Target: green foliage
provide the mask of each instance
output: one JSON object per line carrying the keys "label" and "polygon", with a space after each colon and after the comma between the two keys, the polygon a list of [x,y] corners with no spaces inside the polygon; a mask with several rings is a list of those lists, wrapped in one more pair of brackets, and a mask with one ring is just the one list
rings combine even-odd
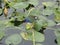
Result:
{"label": "green foliage", "polygon": [[43,15],[48,15],[48,16],[53,14],[53,10],[51,8],[47,8],[43,10]]}
{"label": "green foliage", "polygon": [[60,32],[59,31],[55,31],[55,34],[57,38],[58,45],[60,45]]}
{"label": "green foliage", "polygon": [[[46,7],[53,7],[54,8],[56,6],[57,2],[44,2],[42,4],[45,5]],[[55,6],[53,7],[53,6]]]}
{"label": "green foliage", "polygon": [[46,27],[47,25],[47,24],[45,20],[43,22],[42,18],[41,20],[38,20],[36,21],[34,26],[35,30],[39,31],[46,23]]}
{"label": "green foliage", "polygon": [[[55,30],[56,31],[55,33],[57,38],[58,44],[59,45],[60,45],[59,41],[60,43],[60,32],[58,31],[60,31],[58,28],[57,31],[56,30],[56,29],[53,29],[51,27],[58,25],[60,22],[60,6],[58,6],[58,2],[45,2],[41,3],[43,4],[43,6],[47,7],[45,9],[41,9],[41,7],[37,5],[39,4],[39,2],[38,4],[39,0],[6,0],[6,2],[1,2],[4,3],[4,7],[2,11],[2,9],[0,9],[0,15],[3,11],[3,13],[6,17],[5,18],[7,19],[1,20],[0,21],[0,40],[5,36],[7,37],[6,39],[5,38],[5,43],[8,45],[12,45],[10,44],[15,45],[17,45],[21,43],[23,37],[24,40],[28,40],[33,42],[33,43],[33,45],[35,45],[34,43],[37,42],[44,42],[45,38],[44,34],[41,33],[44,32],[44,31],[46,29],[50,29],[47,27],[49,27],[53,30]],[[11,27],[15,29],[18,29],[22,32],[19,34],[15,34],[8,36],[8,38],[6,35],[5,34],[7,26],[8,27],[10,28]],[[50,16],[54,16],[54,20],[51,20],[47,18]],[[9,13],[9,9],[13,9],[12,13],[10,15]],[[41,45],[43,44],[36,43],[36,44],[37,45]],[[22,12],[17,10],[24,10]],[[4,8],[6,8],[6,11],[4,11]],[[38,6],[38,7],[35,8],[35,6]],[[4,13],[6,13],[7,12],[6,16]],[[29,10],[26,9],[27,7],[28,9]],[[43,31],[41,32],[39,32],[39,31]],[[41,28],[46,28],[44,29]],[[32,5],[34,6],[31,6]],[[57,21],[57,24],[56,23]]]}
{"label": "green foliage", "polygon": [[49,20],[47,21],[48,25],[49,26],[51,26],[49,27],[56,25],[56,24],[53,20]]}
{"label": "green foliage", "polygon": [[28,3],[33,4],[35,6],[37,6],[39,4],[39,0],[28,0]]}
{"label": "green foliage", "polygon": [[37,8],[32,8],[30,13],[29,14],[33,16],[40,15],[40,11],[41,12],[39,8],[35,9]]}
{"label": "green foliage", "polygon": [[0,42],[2,40],[5,35],[4,31],[0,31]]}
{"label": "green foliage", "polygon": [[18,45],[21,41],[22,39],[19,34],[14,34],[8,37],[7,38],[5,41],[6,44],[8,45],[13,44],[14,45]]}
{"label": "green foliage", "polygon": [[57,10],[55,10],[55,21],[60,23],[60,13],[59,9]]}
{"label": "green foliage", "polygon": [[2,9],[0,9],[0,15],[2,13]]}
{"label": "green foliage", "polygon": [[[35,42],[43,42],[45,39],[44,35],[36,31],[34,31],[34,36]],[[28,40],[33,41],[32,34],[28,33],[26,33],[22,32],[21,35],[25,40]]]}
{"label": "green foliage", "polygon": [[7,22],[4,20],[2,21],[0,21],[0,30],[5,30],[6,26],[4,22]]}
{"label": "green foliage", "polygon": [[28,3],[24,2],[17,3],[11,2],[9,5],[14,8],[17,9],[22,9],[27,7],[28,5]]}
{"label": "green foliage", "polygon": [[18,19],[16,20],[22,21],[26,18],[27,14],[27,12],[23,13],[24,12],[18,12],[16,18]]}
{"label": "green foliage", "polygon": [[[45,5],[47,8],[43,10],[43,11],[49,8],[50,10],[49,11],[46,11],[44,12],[45,15],[48,15],[48,16],[51,15],[51,13],[54,13],[54,21],[48,20],[48,26],[53,26],[53,25],[56,25],[56,23],[54,22],[55,20],[58,24],[57,25],[60,25],[60,6],[56,5],[58,2],[56,3],[55,1],[53,4],[52,2],[44,2],[43,5]],[[49,28],[53,30],[55,30],[55,34],[57,38],[57,44],[60,45],[60,29],[58,28],[57,29],[54,29],[54,28]],[[52,10],[52,11],[51,11]],[[49,11],[50,11],[50,12]]]}

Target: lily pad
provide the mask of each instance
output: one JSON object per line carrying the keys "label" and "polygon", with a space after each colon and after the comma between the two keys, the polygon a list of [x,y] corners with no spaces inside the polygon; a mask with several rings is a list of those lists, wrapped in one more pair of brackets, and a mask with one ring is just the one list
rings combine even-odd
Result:
{"label": "lily pad", "polygon": [[49,8],[47,8],[43,10],[42,14],[44,15],[48,15],[48,16],[53,14],[53,9]]}
{"label": "lily pad", "polygon": [[16,3],[13,2],[9,3],[10,6],[16,9],[22,9],[27,7],[28,5],[28,3],[24,2]]}
{"label": "lily pad", "polygon": [[[43,42],[45,39],[44,34],[42,34],[36,31],[34,31],[35,35],[34,33],[35,37],[34,35],[35,42]],[[23,39],[33,41],[33,39],[32,34],[29,34],[22,32],[21,35],[23,38]]]}
{"label": "lily pad", "polygon": [[38,31],[43,27],[47,26],[47,24],[45,20],[37,20],[34,26],[34,28],[37,32]]}
{"label": "lily pad", "polygon": [[20,43],[21,43],[22,39],[19,34],[14,34],[6,38],[5,42],[7,45],[12,44],[16,45]]}
{"label": "lily pad", "polygon": [[0,31],[0,40],[5,36],[5,32],[4,31]]}

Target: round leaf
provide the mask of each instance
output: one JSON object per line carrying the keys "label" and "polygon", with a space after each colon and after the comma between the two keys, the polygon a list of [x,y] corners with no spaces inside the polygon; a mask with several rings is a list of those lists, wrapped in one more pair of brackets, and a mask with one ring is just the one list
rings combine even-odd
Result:
{"label": "round leaf", "polygon": [[[45,39],[44,35],[36,31],[34,31],[35,35],[34,33],[35,37],[34,35],[35,42],[43,42]],[[32,34],[29,34],[22,32],[21,35],[23,38],[23,39],[33,41],[32,38],[33,40]]]}
{"label": "round leaf", "polygon": [[44,15],[49,15],[53,14],[53,10],[48,8],[46,9],[44,9],[42,13]]}
{"label": "round leaf", "polygon": [[52,20],[47,20],[48,26],[55,26],[57,24]]}
{"label": "round leaf", "polygon": [[28,5],[28,3],[24,2],[16,3],[12,2],[11,1],[10,6],[16,9],[22,9],[27,7]]}
{"label": "round leaf", "polygon": [[16,45],[20,43],[21,43],[22,39],[19,34],[14,34],[8,37],[7,38],[5,41],[5,42],[7,45],[12,44]]}
{"label": "round leaf", "polygon": [[35,23],[34,28],[37,32],[38,31],[44,26],[45,28],[46,25],[44,24],[47,24],[46,21],[41,19],[42,20],[37,20]]}

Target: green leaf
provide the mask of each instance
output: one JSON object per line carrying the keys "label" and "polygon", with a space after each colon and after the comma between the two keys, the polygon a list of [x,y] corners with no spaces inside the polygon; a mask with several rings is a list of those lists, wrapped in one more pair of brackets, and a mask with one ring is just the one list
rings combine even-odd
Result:
{"label": "green leaf", "polygon": [[[43,42],[45,39],[44,35],[36,31],[34,31],[34,33],[35,37],[34,35],[35,42]],[[29,33],[22,32],[21,35],[23,38],[23,39],[33,41],[33,39],[32,34],[27,34]]]}
{"label": "green leaf", "polygon": [[[43,25],[41,20],[39,21],[37,21],[34,26],[34,29],[38,31],[40,30]],[[40,23],[40,21],[41,21],[41,22]]]}
{"label": "green leaf", "polygon": [[58,3],[54,2],[43,2],[42,4],[48,7],[52,7],[56,5]]}
{"label": "green leaf", "polygon": [[56,10],[55,11],[54,15],[55,13],[55,21],[59,23],[60,23],[60,11]]}
{"label": "green leaf", "polygon": [[6,38],[5,43],[8,45],[10,44],[17,45],[20,43],[21,43],[22,39],[19,34],[14,34]]}
{"label": "green leaf", "polygon": [[39,0],[28,0],[29,3],[35,6],[37,6],[39,4]]}
{"label": "green leaf", "polygon": [[58,45],[60,45],[60,31],[55,31],[55,34],[57,38]]}
{"label": "green leaf", "polygon": [[5,22],[6,26],[7,27],[14,26],[14,24],[10,22]]}
{"label": "green leaf", "polygon": [[46,25],[51,26],[55,26],[57,24],[52,20],[47,20],[47,22],[48,24]]}
{"label": "green leaf", "polygon": [[34,28],[37,32],[38,31],[44,26],[45,27],[47,23],[45,22],[47,21],[40,19],[42,20],[37,20],[35,23]]}
{"label": "green leaf", "polygon": [[[19,3],[23,2],[26,3],[25,2],[29,4],[31,4],[35,6],[37,6],[39,4],[39,0],[15,0],[17,1],[12,0],[14,1],[10,0],[10,2],[13,1],[11,2]],[[25,5],[26,4],[24,4],[24,5]]]}
{"label": "green leaf", "polygon": [[43,42],[45,38],[43,34],[40,33],[35,31],[35,38],[36,42]]}
{"label": "green leaf", "polygon": [[60,36],[60,30],[56,29],[55,32],[54,32],[57,37]]}
{"label": "green leaf", "polygon": [[0,40],[5,36],[5,32],[0,30]]}
{"label": "green leaf", "polygon": [[0,15],[2,13],[2,9],[0,9]]}
{"label": "green leaf", "polygon": [[6,22],[1,24],[5,24],[2,26],[6,26],[4,28],[10,27],[15,25],[14,24],[10,22],[15,20],[13,19],[15,18],[10,18],[12,19],[5,20],[1,22]]}
{"label": "green leaf", "polygon": [[30,13],[30,15],[37,16],[35,15],[40,15],[40,11],[41,12],[39,8],[38,9],[34,8],[33,8]]}
{"label": "green leaf", "polygon": [[38,18],[40,20],[45,20],[46,22],[47,18],[45,16],[39,15]]}
{"label": "green leaf", "polygon": [[23,12],[25,13],[21,12],[18,12],[16,18],[20,21],[22,21],[26,18],[27,14],[28,13]]}
{"label": "green leaf", "polygon": [[4,20],[2,21],[0,21],[0,30],[5,30],[6,26],[4,22],[7,22]]}
{"label": "green leaf", "polygon": [[52,14],[53,14],[53,9],[49,8],[47,8],[43,10],[42,14],[44,15],[48,15],[48,16]]}
{"label": "green leaf", "polygon": [[28,3],[27,2],[23,2],[17,3],[11,2],[9,5],[14,8],[17,9],[22,9],[27,7],[28,5]]}
{"label": "green leaf", "polygon": [[60,36],[58,36],[57,39],[58,45],[60,45]]}
{"label": "green leaf", "polygon": [[47,25],[47,18],[41,15],[39,15],[38,18],[38,20],[35,20],[35,24],[34,27],[36,31],[39,31],[42,27],[46,27]]}

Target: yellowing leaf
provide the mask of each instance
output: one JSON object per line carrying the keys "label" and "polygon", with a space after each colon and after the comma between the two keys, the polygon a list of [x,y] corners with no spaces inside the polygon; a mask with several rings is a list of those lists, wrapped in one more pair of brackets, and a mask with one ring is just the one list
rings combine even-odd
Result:
{"label": "yellowing leaf", "polygon": [[14,0],[14,2],[17,2],[17,0]]}
{"label": "yellowing leaf", "polygon": [[54,14],[55,14],[55,20],[56,22],[60,22],[60,11],[56,10]]}
{"label": "yellowing leaf", "polygon": [[[43,42],[45,39],[44,35],[36,31],[34,31],[34,34],[35,42]],[[33,40],[32,34],[30,34],[25,32],[21,32],[21,37],[22,35],[23,39],[33,41],[32,38]]]}
{"label": "yellowing leaf", "polygon": [[8,11],[8,10],[5,6],[4,11],[5,17],[7,17]]}
{"label": "yellowing leaf", "polygon": [[8,0],[4,0],[5,3],[9,1]]}
{"label": "yellowing leaf", "polygon": [[24,39],[27,40],[28,40],[28,36],[27,33],[22,32],[21,34]]}
{"label": "yellowing leaf", "polygon": [[33,24],[31,23],[27,23],[26,25],[26,29],[32,29],[33,28]]}

